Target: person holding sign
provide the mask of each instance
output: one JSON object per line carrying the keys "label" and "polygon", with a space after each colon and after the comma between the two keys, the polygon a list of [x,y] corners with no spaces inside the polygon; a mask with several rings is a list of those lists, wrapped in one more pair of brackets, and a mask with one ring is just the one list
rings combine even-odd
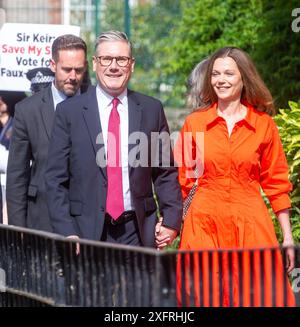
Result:
{"label": "person holding sign", "polygon": [[55,73],[55,78],[52,84],[30,97],[18,103],[15,109],[15,115],[12,135],[9,153],[7,175],[7,196],[8,224],[25,227],[39,230],[52,231],[46,201],[44,176],[48,153],[48,148],[56,106],[65,99],[80,94],[80,89],[86,71],[87,63],[87,47],[85,42],[79,37],[69,34],[57,37],[53,42],[52,47],[52,58],[50,64],[50,68]]}

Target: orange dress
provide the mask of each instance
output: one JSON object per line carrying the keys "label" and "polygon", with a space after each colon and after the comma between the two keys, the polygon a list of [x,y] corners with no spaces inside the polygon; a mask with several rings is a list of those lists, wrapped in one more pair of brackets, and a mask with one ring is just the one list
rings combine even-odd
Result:
{"label": "orange dress", "polygon": [[[247,103],[247,114],[244,119],[236,123],[229,138],[226,122],[222,117],[217,116],[216,104],[207,109],[194,112],[188,116],[181,131],[182,140],[175,148],[175,157],[179,167],[179,181],[181,185],[183,198],[187,197],[195,181],[193,174],[196,162],[201,175],[198,178],[198,188],[186,216],[183,226],[179,249],[184,250],[266,248],[277,247],[278,243],[272,220],[261,194],[260,187],[266,193],[274,212],[291,207],[288,193],[292,187],[288,179],[288,167],[276,124],[269,115],[256,110]],[[253,254],[248,253],[218,256],[218,253],[205,253],[179,258],[177,269],[177,296],[179,305],[228,306],[280,306],[287,305],[292,307],[295,303],[294,296],[285,274],[280,253],[278,249],[275,254],[258,252]],[[190,138],[184,136],[190,134]]]}

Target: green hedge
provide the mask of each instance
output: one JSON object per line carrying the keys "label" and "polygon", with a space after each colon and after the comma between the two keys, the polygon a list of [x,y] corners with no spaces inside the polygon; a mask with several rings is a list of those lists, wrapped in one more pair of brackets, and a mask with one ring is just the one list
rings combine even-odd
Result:
{"label": "green hedge", "polygon": [[289,166],[290,174],[290,180],[293,185],[293,190],[290,195],[291,195],[292,206],[291,213],[291,218],[293,229],[293,235],[296,243],[300,243],[300,173],[300,100],[298,103],[290,101],[288,106],[291,108],[283,109],[279,109],[279,114],[275,116],[275,120],[278,126],[281,138],[283,145],[287,158]]}

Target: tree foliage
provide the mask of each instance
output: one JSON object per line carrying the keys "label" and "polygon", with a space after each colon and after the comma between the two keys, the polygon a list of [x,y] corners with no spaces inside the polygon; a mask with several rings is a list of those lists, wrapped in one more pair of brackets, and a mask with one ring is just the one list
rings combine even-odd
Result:
{"label": "tree foliage", "polygon": [[[245,50],[253,58],[258,69],[275,98],[277,106],[286,107],[288,100],[297,100],[300,93],[300,80],[298,76],[300,71],[300,58],[299,54],[300,32],[294,33],[291,26],[293,21],[292,10],[299,7],[299,0],[188,0],[152,0],[131,6],[131,39],[134,45],[134,55],[136,59],[135,72],[132,77],[131,86],[142,92],[159,97],[167,105],[181,107],[185,105],[186,93],[186,81],[191,71],[196,64],[219,48],[225,46],[238,46]],[[101,31],[112,29],[124,30],[124,1],[118,0],[105,1],[101,14]]]}
{"label": "tree foliage", "polygon": [[132,36],[131,38],[134,44],[134,55],[136,59],[136,65],[135,72],[132,77],[131,84],[138,90],[154,96],[158,96],[165,103],[169,100],[168,85],[168,77],[162,67],[163,58],[165,57],[164,48],[172,37],[171,32],[175,22],[180,18],[180,0],[156,0],[145,5],[132,8]]}
{"label": "tree foliage", "polygon": [[300,67],[300,58],[299,54],[300,34],[292,31],[291,25],[294,18],[291,14],[293,9],[299,7],[299,0],[277,0],[273,1],[261,0],[193,0],[187,1],[181,0],[182,17],[173,28],[172,37],[165,48],[165,55],[164,67],[169,76],[173,77],[174,97],[184,98],[184,88],[187,77],[197,63],[220,47],[227,46],[235,46],[240,47],[250,54],[263,78],[274,96],[278,106],[287,106],[287,100],[297,100],[300,92],[300,81],[299,77]]}
{"label": "tree foliage", "polygon": [[270,1],[264,0],[262,8],[263,11],[262,24],[259,30],[259,38],[255,49],[253,49],[252,54],[256,61],[259,69],[263,77],[270,89],[274,97],[277,107],[286,107],[289,100],[298,101],[300,92],[300,58],[299,54],[300,38],[300,32],[294,33],[291,26],[295,17],[292,17],[292,12],[294,8],[300,7],[299,0],[280,0]]}
{"label": "tree foliage", "polygon": [[261,0],[229,0],[225,1],[221,0],[195,0],[187,1],[181,0],[182,14],[182,18],[173,29],[172,37],[169,44],[165,47],[165,51],[167,60],[164,61],[164,66],[169,75],[173,76],[174,80],[174,94],[179,94],[184,100],[184,88],[187,77],[195,65],[200,61],[211,54],[217,49],[226,45],[240,47],[247,51],[251,51],[255,46],[258,41],[258,30],[261,26],[261,20],[252,18],[260,16],[262,11]]}
{"label": "tree foliage", "polygon": [[287,158],[288,161],[290,174],[289,177],[293,185],[293,190],[291,193],[292,208],[291,213],[291,218],[293,225],[293,234],[295,239],[297,243],[300,243],[300,174],[300,100],[298,103],[290,101],[289,104],[289,108],[285,109],[280,109],[278,115],[274,118],[279,128],[280,135]]}

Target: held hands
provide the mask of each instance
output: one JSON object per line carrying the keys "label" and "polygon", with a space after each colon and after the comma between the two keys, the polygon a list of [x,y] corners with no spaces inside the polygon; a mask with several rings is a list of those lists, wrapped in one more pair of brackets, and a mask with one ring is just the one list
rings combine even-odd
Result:
{"label": "held hands", "polygon": [[177,234],[177,231],[173,229],[162,225],[163,217],[160,217],[159,220],[156,225],[155,230],[155,238],[156,246],[158,250],[162,249],[166,246],[172,243],[175,238]]}

